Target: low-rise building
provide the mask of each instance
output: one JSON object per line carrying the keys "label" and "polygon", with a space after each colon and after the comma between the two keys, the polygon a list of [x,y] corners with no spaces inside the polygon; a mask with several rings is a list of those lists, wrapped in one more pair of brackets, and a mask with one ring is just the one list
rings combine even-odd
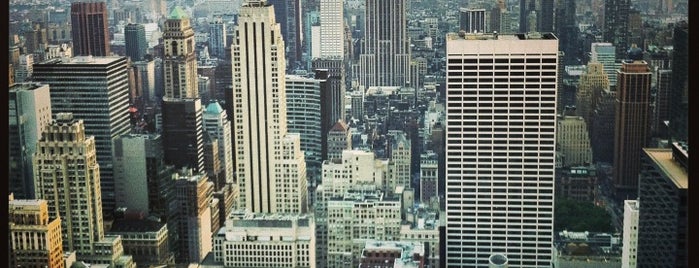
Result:
{"label": "low-rise building", "polygon": [[113,224],[111,229],[107,234],[114,235],[118,235],[122,237],[122,243],[125,254],[132,255],[139,267],[148,267],[151,265],[162,265],[174,263],[174,255],[169,251],[168,234],[168,230],[165,223],[148,220],[137,220],[117,219]]}
{"label": "low-rise building", "polygon": [[415,242],[403,242],[371,240],[366,242],[362,252],[359,268],[421,268],[425,267],[425,250],[423,244]]}
{"label": "low-rise building", "polygon": [[552,259],[553,267],[560,268],[621,268],[621,261],[622,241],[619,234],[593,233],[585,232],[574,232],[562,231],[557,234],[554,244],[554,255]]}

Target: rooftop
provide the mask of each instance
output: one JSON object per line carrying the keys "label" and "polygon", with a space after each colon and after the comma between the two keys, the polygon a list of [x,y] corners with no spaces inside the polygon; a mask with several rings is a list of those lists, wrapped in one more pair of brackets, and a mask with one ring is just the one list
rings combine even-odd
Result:
{"label": "rooftop", "polygon": [[648,156],[666,175],[669,179],[673,181],[676,186],[680,189],[688,189],[688,172],[677,162],[673,158],[673,154],[671,149],[653,148],[648,148],[644,150]]}
{"label": "rooftop", "polygon": [[27,90],[33,90],[44,87],[48,86],[48,84],[36,83],[15,83],[9,87],[9,91],[11,92],[15,92]]}
{"label": "rooftop", "polygon": [[487,33],[472,33],[461,32],[457,33],[447,33],[447,40],[556,40],[557,38],[554,34],[550,33],[545,33],[533,32],[517,34],[509,34]]}
{"label": "rooftop", "polygon": [[122,219],[118,219],[113,222],[112,227],[109,233],[117,233],[140,232],[156,232],[162,229],[165,225],[165,223],[148,220],[134,220]]}
{"label": "rooftop", "polygon": [[180,20],[182,19],[189,18],[189,16],[180,6],[176,6],[172,11],[169,16],[168,18],[171,19],[176,19]]}

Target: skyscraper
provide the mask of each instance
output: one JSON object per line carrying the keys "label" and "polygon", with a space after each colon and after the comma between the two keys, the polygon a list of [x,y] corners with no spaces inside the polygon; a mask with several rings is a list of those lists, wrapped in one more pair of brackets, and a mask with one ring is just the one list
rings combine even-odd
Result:
{"label": "skyscraper", "polygon": [[32,159],[36,148],[36,144],[39,140],[43,131],[50,123],[52,118],[49,86],[44,84],[27,84],[15,84],[9,87],[9,163],[8,167],[9,173],[9,190],[17,199],[33,199],[35,195],[34,190]]}
{"label": "skyscraper", "polygon": [[[277,212],[302,213],[306,211],[304,207],[307,190],[306,186],[305,161],[300,148],[300,136],[287,134],[286,82],[284,73],[286,68],[284,45],[279,24],[275,22],[274,8],[263,0],[246,0],[241,6],[237,29],[238,34],[232,45],[233,89],[233,132],[235,143],[234,155],[236,166],[236,172],[240,193],[239,206],[255,213],[260,212],[272,213]],[[288,193],[299,194],[298,198],[294,199]]]}
{"label": "skyscraper", "polygon": [[685,22],[681,22],[674,28],[673,43],[672,83],[670,98],[670,102],[672,107],[670,111],[670,123],[674,138],[678,140],[686,140],[688,136],[688,104],[689,100],[688,89],[688,70],[689,48],[688,43],[689,33],[688,24]]}
{"label": "skyscraper", "polygon": [[629,45],[629,11],[631,7],[631,0],[605,0],[604,5],[604,22],[603,41],[614,44],[616,55],[625,55],[630,46]]}
{"label": "skyscraper", "polygon": [[308,170],[311,176],[311,168],[313,175],[318,176],[312,179],[319,179],[322,161],[321,120],[321,92],[319,80],[293,75],[286,75],[286,82],[287,110],[287,117],[288,131],[292,133],[299,133],[301,138],[301,148],[304,152]]}
{"label": "skyscraper", "polygon": [[285,54],[289,71],[295,70],[296,68],[301,67],[300,62],[302,58],[302,42],[301,8],[300,4],[301,0],[269,0],[267,3],[272,5],[274,10],[275,16],[279,21],[282,38],[286,46],[285,50]]}
{"label": "skyscraper", "polygon": [[623,232],[622,267],[625,268],[636,268],[637,266],[638,243],[639,233],[638,227],[639,223],[639,205],[637,200],[624,200]]}
{"label": "skyscraper", "polygon": [[8,217],[10,248],[10,254],[9,258],[11,267],[40,267],[65,268],[65,263],[63,253],[61,231],[61,219],[57,217],[49,218],[48,205],[46,200],[9,200]]}
{"label": "skyscraper", "polygon": [[203,107],[199,98],[196,59],[196,54],[194,48],[194,32],[191,26],[189,16],[178,6],[173,9],[166,22],[163,37],[165,46],[163,63],[164,69],[164,95],[162,105],[163,132],[162,132],[166,163],[180,168],[185,167],[193,168],[197,172],[204,172],[203,111]]}
{"label": "skyscraper", "polygon": [[328,59],[332,58],[337,59],[343,59],[345,54],[344,48],[345,44],[344,25],[344,5],[342,0],[320,0],[320,58]]}
{"label": "skyscraper", "polygon": [[486,30],[486,9],[480,9],[460,8],[460,30],[464,31],[468,33],[484,33]]}
{"label": "skyscraper", "polygon": [[410,81],[410,46],[407,34],[406,9],[406,0],[385,1],[381,0],[366,0],[366,6],[365,29],[363,49],[359,57],[359,72],[358,77],[359,84],[368,88],[374,86],[403,86]]}
{"label": "skyscraper", "polygon": [[110,56],[110,44],[108,28],[108,14],[105,2],[73,2],[71,5],[71,17],[73,49],[73,54],[77,56]]}
{"label": "skyscraper", "polygon": [[126,57],[101,57],[81,56],[68,59],[54,59],[34,65],[34,81],[50,84],[51,105],[53,114],[71,112],[75,118],[84,121],[86,135],[94,136],[97,153],[97,160],[100,165],[100,178],[102,193],[102,206],[108,218],[115,207],[113,167],[113,141],[122,134],[126,134],[130,130],[128,70]]}
{"label": "skyscraper", "polygon": [[581,76],[578,85],[578,89],[576,95],[576,114],[583,117],[588,124],[591,124],[593,110],[595,107],[596,101],[599,97],[602,91],[609,89],[609,80],[606,73],[604,72],[602,63],[596,62],[591,62],[587,64],[587,69]]}
{"label": "skyscraper", "polygon": [[182,169],[180,172],[175,174],[173,178],[175,185],[175,206],[178,214],[176,227],[173,233],[179,234],[177,249],[175,256],[177,263],[197,263],[202,262],[205,256],[213,250],[212,233],[212,211],[210,205],[212,200],[213,188],[213,183],[209,181],[206,173],[195,173],[190,169]]}
{"label": "skyscraper", "polygon": [[638,267],[688,267],[689,252],[688,247],[689,242],[688,203],[688,147],[683,143],[673,143],[671,149],[643,149],[643,167],[639,179],[638,203],[639,207],[638,234],[638,250],[637,259]]}
{"label": "skyscraper", "polygon": [[604,71],[606,72],[609,80],[609,87],[615,88],[617,80],[616,70],[620,67],[620,64],[616,63],[617,55],[626,55],[626,51],[622,54],[617,54],[615,46],[610,43],[591,43],[591,55],[590,62],[598,62],[603,64]]}
{"label": "skyscraper", "polygon": [[[231,123],[228,118],[226,113],[218,102],[212,101],[207,105],[203,115],[203,129],[212,137],[218,139],[218,153],[224,172],[224,176],[223,180],[226,184],[230,184],[234,183],[234,172],[232,148]],[[220,187],[217,187],[216,191],[220,190]]]}
{"label": "skyscraper", "polygon": [[614,183],[617,190],[628,190],[631,198],[635,196],[638,184],[638,176],[641,169],[641,158],[642,150],[647,144],[649,139],[650,93],[651,73],[647,63],[639,59],[623,61],[621,69],[618,73],[618,82],[616,98],[616,107],[614,145]]}
{"label": "skyscraper", "polygon": [[542,267],[551,265],[553,234],[553,213],[556,123],[556,88],[558,53],[558,40],[551,34],[532,33],[513,35],[481,35],[475,36],[451,34],[447,35],[446,145],[446,266],[451,267],[485,267],[488,263],[488,257],[493,254],[503,254],[508,258],[510,267]]}
{"label": "skyscraper", "polygon": [[220,59],[226,59],[226,50],[230,48],[227,45],[227,37],[226,24],[223,22],[221,17],[217,17],[213,21],[209,23],[209,53],[210,55]]}
{"label": "skyscraper", "polygon": [[64,252],[76,251],[78,256],[87,256],[96,254],[95,243],[104,238],[100,184],[100,166],[97,162],[96,137],[86,135],[84,121],[75,119],[71,113],[58,113],[54,122],[46,128],[40,141],[38,142],[33,164],[35,173],[36,193],[37,199],[43,199],[48,201],[49,219],[61,218],[61,231]]}
{"label": "skyscraper", "polygon": [[145,26],[142,24],[131,23],[125,26],[124,32],[126,51],[126,56],[130,57],[131,61],[138,61],[142,60],[147,53],[148,45],[146,38],[145,31]]}

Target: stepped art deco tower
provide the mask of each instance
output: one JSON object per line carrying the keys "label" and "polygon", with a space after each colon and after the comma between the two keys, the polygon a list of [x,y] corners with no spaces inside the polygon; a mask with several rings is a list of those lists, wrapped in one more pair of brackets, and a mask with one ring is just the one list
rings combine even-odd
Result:
{"label": "stepped art deco tower", "polygon": [[285,48],[279,25],[275,20],[274,7],[265,1],[249,0],[244,2],[241,8],[237,28],[238,34],[232,45],[233,87],[233,103],[234,113],[233,124],[235,169],[240,190],[239,205],[251,212],[278,213],[306,213],[307,198],[306,167],[303,153],[300,149],[300,134],[287,134],[287,117],[285,81]]}

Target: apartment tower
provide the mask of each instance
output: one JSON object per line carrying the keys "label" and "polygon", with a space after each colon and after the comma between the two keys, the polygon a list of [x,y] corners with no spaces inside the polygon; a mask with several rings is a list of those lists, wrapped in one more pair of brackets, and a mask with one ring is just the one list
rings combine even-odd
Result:
{"label": "apartment tower", "polygon": [[73,54],[77,56],[110,56],[110,46],[108,18],[108,14],[107,7],[105,2],[73,2],[71,5],[71,17],[73,49]]}
{"label": "apartment tower", "polygon": [[342,0],[320,0],[320,58],[327,59],[343,59],[345,55],[344,46],[345,48],[344,19],[344,5]]}
{"label": "apartment tower", "polygon": [[446,267],[487,267],[490,254],[503,254],[509,259],[509,267],[547,267],[551,265],[553,236],[553,216],[556,122],[556,100],[558,41],[553,34],[530,33],[513,35],[481,34],[447,35],[446,145]]}
{"label": "apartment tower", "polygon": [[[306,187],[305,160],[300,148],[300,136],[287,134],[286,82],[284,73],[286,68],[284,43],[279,24],[275,22],[274,8],[263,0],[246,0],[241,7],[237,28],[238,34],[232,45],[233,87],[233,124],[235,168],[240,191],[239,205],[253,213],[264,212],[270,213],[279,212],[300,213],[305,212]],[[293,200],[286,193],[298,193],[299,197]]]}

